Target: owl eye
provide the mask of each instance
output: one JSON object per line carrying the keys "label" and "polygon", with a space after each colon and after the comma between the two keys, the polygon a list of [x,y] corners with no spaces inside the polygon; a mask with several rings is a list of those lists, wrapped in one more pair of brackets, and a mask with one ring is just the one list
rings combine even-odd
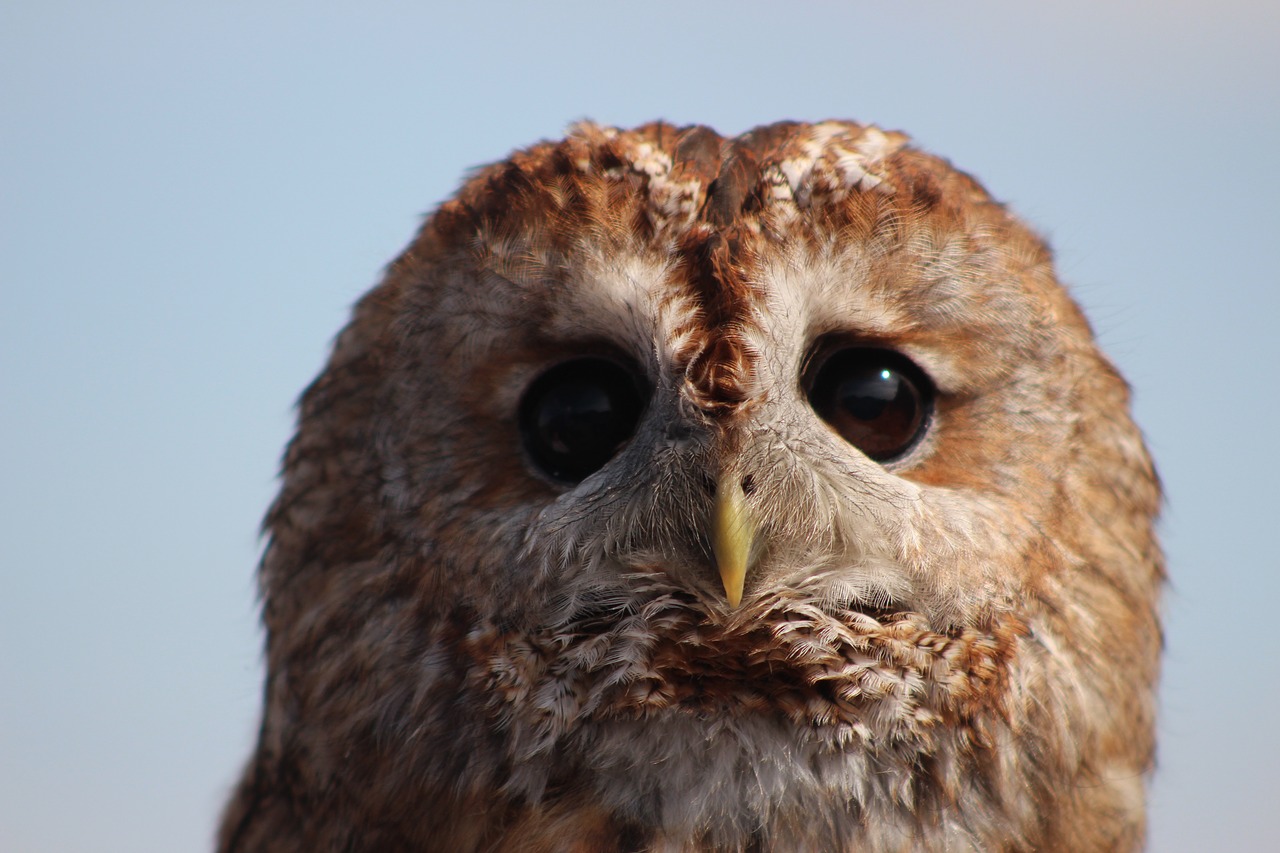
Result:
{"label": "owl eye", "polygon": [[576,483],[603,467],[634,432],[645,405],[640,383],[632,373],[615,362],[599,358],[581,358],[555,366],[537,378],[527,390],[521,403],[519,417],[524,445],[534,463],[546,474],[556,479]]}
{"label": "owl eye", "polygon": [[933,390],[928,378],[910,361],[896,352],[882,349],[854,347],[836,351],[821,361],[808,383],[808,398],[815,411],[847,441],[876,462],[891,461],[906,454],[925,433],[932,406]]}

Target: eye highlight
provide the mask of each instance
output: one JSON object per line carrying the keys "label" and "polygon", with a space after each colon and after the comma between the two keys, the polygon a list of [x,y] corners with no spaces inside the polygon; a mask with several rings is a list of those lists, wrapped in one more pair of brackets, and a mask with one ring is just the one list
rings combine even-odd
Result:
{"label": "eye highlight", "polygon": [[899,353],[890,350],[870,347],[847,347],[827,354],[807,376],[805,386],[809,401],[815,412],[849,443],[877,462],[889,462],[903,456],[915,446],[926,432],[933,405],[934,391],[932,384],[918,367]]}
{"label": "eye highlight", "polygon": [[646,404],[641,384],[634,374],[614,361],[601,358],[580,358],[554,366],[540,376],[530,385],[520,404],[519,421],[523,443],[532,461],[542,472],[555,479],[572,483],[579,482],[605,465],[634,433]]}

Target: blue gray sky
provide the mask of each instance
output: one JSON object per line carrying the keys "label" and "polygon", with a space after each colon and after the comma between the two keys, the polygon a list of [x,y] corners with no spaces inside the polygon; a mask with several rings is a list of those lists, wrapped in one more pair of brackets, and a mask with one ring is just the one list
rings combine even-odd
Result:
{"label": "blue gray sky", "polygon": [[1135,386],[1136,408],[1169,492],[1163,527],[1170,565],[1160,767],[1152,793],[1152,851],[1277,850],[1279,633],[1268,623],[1280,594],[1280,564],[1273,547],[1280,460],[1273,433],[1280,411],[1271,378],[1280,364],[1280,274],[1274,257],[1280,228],[1280,6],[1258,0],[1025,3],[716,2],[574,3],[102,3],[14,0],[0,6],[0,591],[0,850],[18,851],[207,851],[218,811],[254,736],[261,676],[253,571],[261,547],[257,530],[292,423],[292,400],[319,368],[350,305],[468,170],[586,117],[627,126],[660,117],[735,133],[774,119],[849,117],[901,130],[976,175],[1055,244],[1061,273],[1092,317],[1103,344]]}

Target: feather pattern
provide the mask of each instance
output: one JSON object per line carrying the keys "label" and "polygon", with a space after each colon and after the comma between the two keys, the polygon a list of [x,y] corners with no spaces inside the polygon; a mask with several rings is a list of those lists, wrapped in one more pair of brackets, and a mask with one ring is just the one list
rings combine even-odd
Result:
{"label": "feather pattern", "polygon": [[[1048,247],[967,175],[909,145],[905,135],[849,122],[778,123],[735,137],[657,122],[628,131],[585,123],[479,171],[434,213],[355,311],[323,373],[304,394],[260,573],[268,668],[261,736],[222,823],[221,851],[1111,851],[1140,849],[1144,833],[1144,779],[1151,767],[1163,560],[1153,529],[1161,492],[1121,380],[1055,273]],[[632,434],[604,465],[575,483],[546,475],[522,446],[521,405],[534,382],[558,364],[600,358],[632,372],[645,397]],[[918,367],[933,395],[921,438],[903,454],[877,463],[816,412],[806,377],[842,346],[891,352]],[[712,547],[716,490],[727,488],[751,518],[742,604],[727,602]]]}

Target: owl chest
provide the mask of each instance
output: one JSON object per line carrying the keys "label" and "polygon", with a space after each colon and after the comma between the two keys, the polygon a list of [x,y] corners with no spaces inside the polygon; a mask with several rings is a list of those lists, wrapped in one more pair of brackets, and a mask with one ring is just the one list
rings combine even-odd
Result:
{"label": "owl chest", "polygon": [[[596,680],[562,664],[538,667],[539,677],[523,683],[510,667],[484,684],[495,729],[501,733],[504,792],[542,814],[567,809],[581,815],[605,815],[613,833],[636,833],[642,850],[773,850],[910,849],[926,815],[944,849],[969,850],[965,791],[983,789],[982,770],[969,759],[977,730],[948,718],[936,702],[941,692],[894,669],[867,662],[861,699],[850,697],[850,684],[814,684],[788,670],[748,683],[738,680],[748,676],[721,661],[720,671],[732,673],[732,680],[711,678],[704,670],[680,678],[651,656],[642,661],[648,680],[633,673]],[[990,812],[985,798],[976,808]]]}
{"label": "owl chest", "polygon": [[722,715],[675,712],[643,720],[586,721],[554,742],[546,754],[513,763],[505,788],[542,815],[573,814],[585,821],[603,821],[612,839],[632,838],[634,850],[837,850],[974,849],[968,824],[984,815],[964,816],[965,800],[946,790],[943,767],[954,745],[933,743],[934,752],[926,756],[919,743],[873,744],[853,729],[805,730],[772,715]]}

